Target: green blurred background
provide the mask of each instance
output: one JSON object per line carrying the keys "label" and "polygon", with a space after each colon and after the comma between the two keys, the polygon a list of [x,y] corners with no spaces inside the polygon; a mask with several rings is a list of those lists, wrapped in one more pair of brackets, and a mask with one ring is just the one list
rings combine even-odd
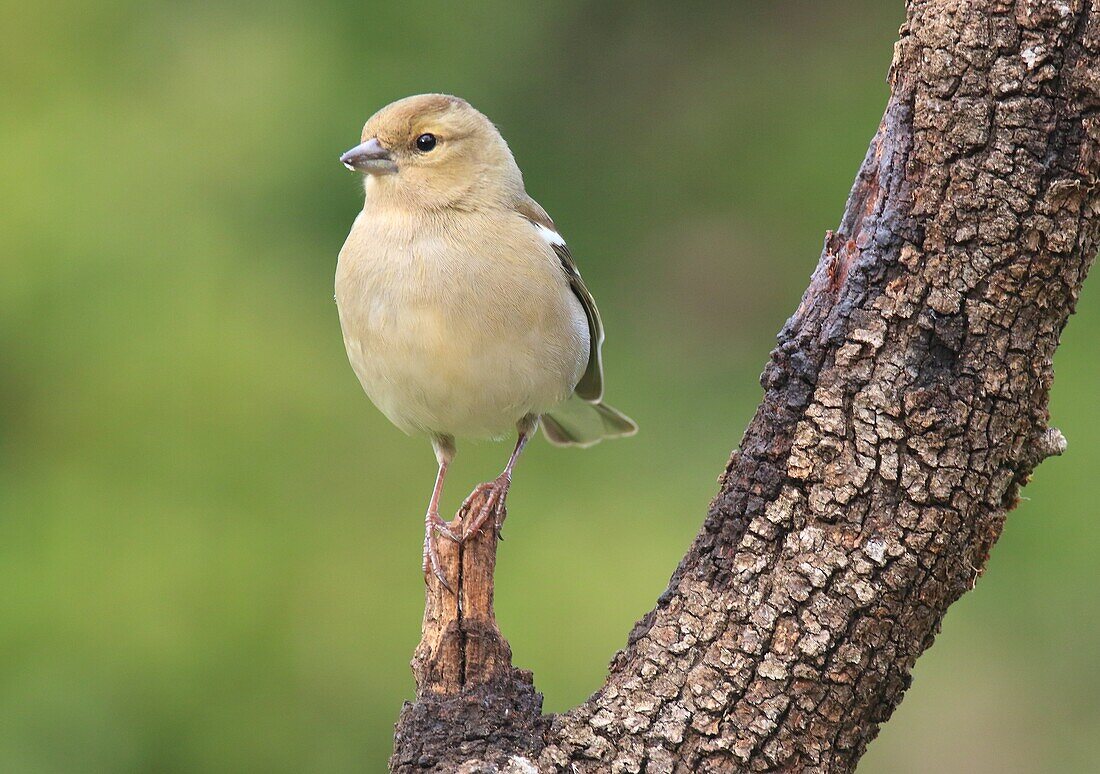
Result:
{"label": "green blurred background", "polygon": [[[419,568],[422,517],[435,469],[428,443],[401,435],[367,402],[346,362],[331,292],[336,253],[361,202],[360,181],[336,162],[373,110],[402,95],[433,90],[462,94],[498,122],[525,172],[529,191],[555,215],[600,303],[610,337],[605,349],[609,399],[641,422],[638,437],[577,452],[535,443],[520,464],[498,570],[498,615],[520,665],[533,669],[550,711],[565,710],[594,691],[632,623],[651,606],[698,527],[722,466],[760,398],[757,380],[776,332],[798,301],[828,228],[833,227],[886,100],[885,75],[902,12],[901,1],[725,3],[681,9],[581,2],[444,4],[113,2],[0,4],[0,699],[0,772],[381,772],[400,704],[413,690],[407,662],[418,638],[423,589]],[[1068,455],[1043,465],[997,547],[987,577],[951,611],[936,645],[917,665],[914,687],[865,759],[863,772],[1079,772],[1095,770],[1100,732],[1099,618],[1096,614],[1100,423],[1095,407],[1100,300],[1087,291],[1058,356],[1052,415],[1071,441]],[[463,445],[449,485],[445,511],[504,463],[508,445]]]}

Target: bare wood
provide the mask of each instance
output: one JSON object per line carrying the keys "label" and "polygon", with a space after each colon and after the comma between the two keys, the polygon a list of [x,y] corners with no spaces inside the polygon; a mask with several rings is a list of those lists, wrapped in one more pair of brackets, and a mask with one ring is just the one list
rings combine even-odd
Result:
{"label": "bare wood", "polygon": [[[440,561],[451,588],[447,589],[431,571],[426,572],[426,598],[421,640],[411,662],[417,686],[417,702],[403,707],[395,738],[395,750],[390,762],[391,770],[453,769],[455,759],[472,762],[484,757],[506,760],[542,745],[542,732],[548,724],[541,716],[542,696],[534,690],[531,672],[512,667],[510,647],[498,628],[493,607],[495,561],[498,540],[491,522],[460,545],[448,540],[439,540]],[[452,532],[463,534],[464,525],[483,504],[487,494],[477,490],[451,523]]]}
{"label": "bare wood", "polygon": [[[1046,424],[1053,355],[1100,239],[1100,10],[1084,0],[910,0],[891,69],[891,97],[836,232],[830,233],[800,306],[784,327],[762,378],[765,398],[723,473],[702,529],[653,610],[635,626],[599,691],[577,709],[542,719],[529,675],[511,668],[505,644],[465,646],[466,662],[442,655],[428,668],[417,666],[421,690],[399,719],[393,770],[629,772],[851,771],[908,686],[914,660],[931,644],[948,606],[976,583],[1018,493],[1039,461],[1065,450],[1065,438]],[[466,614],[437,599],[417,654],[448,654],[449,621]],[[492,558],[478,579],[478,627],[491,623]]]}
{"label": "bare wood", "polygon": [[[416,650],[412,664],[419,692],[443,695],[459,693],[464,687],[490,682],[509,675],[511,668],[511,652],[497,625],[493,608],[494,578],[497,539],[490,524],[459,545],[449,540],[440,541],[440,560],[452,589],[446,589],[433,572],[426,572],[426,599],[421,641]],[[479,493],[457,515],[451,526],[455,534],[461,534],[471,511],[479,508],[486,495]]]}

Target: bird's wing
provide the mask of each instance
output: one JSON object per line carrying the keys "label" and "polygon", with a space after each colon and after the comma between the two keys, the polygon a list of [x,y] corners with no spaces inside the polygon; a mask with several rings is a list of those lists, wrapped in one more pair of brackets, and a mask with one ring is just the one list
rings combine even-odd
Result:
{"label": "bird's wing", "polygon": [[586,314],[590,336],[590,353],[586,369],[574,390],[577,395],[586,401],[597,402],[603,397],[603,383],[601,349],[604,338],[602,322],[594,300],[580,275],[566,242],[559,234],[551,218],[537,202],[526,196],[514,206],[516,211],[530,222],[540,233],[557,255],[572,290],[580,302]]}

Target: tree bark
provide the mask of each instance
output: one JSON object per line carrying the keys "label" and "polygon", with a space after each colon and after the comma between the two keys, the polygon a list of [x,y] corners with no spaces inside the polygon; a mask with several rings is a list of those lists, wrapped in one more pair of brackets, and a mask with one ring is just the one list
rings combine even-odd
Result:
{"label": "tree bark", "polygon": [[[1022,486],[1041,459],[1065,450],[1065,438],[1047,425],[1053,354],[1096,249],[1100,220],[1097,180],[1100,136],[1100,11],[1084,0],[910,0],[890,72],[891,95],[836,232],[830,232],[800,306],[783,328],[762,377],[764,399],[723,474],[703,526],[655,607],[634,628],[599,691],[583,704],[559,716],[543,717],[529,674],[514,669],[491,616],[491,547],[449,559],[453,574],[477,572],[464,564],[490,561],[487,587],[463,592],[490,601],[441,616],[426,614],[425,638],[414,661],[419,697],[399,719],[392,770],[627,772],[849,772],[903,697],[917,656],[930,646],[948,606],[976,583]],[[442,679],[431,644],[433,636],[467,654],[459,677]]]}

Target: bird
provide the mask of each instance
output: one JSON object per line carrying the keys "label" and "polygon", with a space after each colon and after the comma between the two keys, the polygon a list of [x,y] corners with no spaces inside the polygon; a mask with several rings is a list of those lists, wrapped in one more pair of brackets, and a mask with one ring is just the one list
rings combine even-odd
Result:
{"label": "bird", "polygon": [[[452,592],[438,556],[438,536],[461,543],[491,520],[498,535],[516,462],[539,425],[553,445],[587,447],[605,438],[634,435],[638,425],[623,413],[603,402],[604,382],[601,352],[604,336],[600,314],[563,237],[545,209],[527,194],[522,173],[497,126],[465,100],[448,94],[421,94],[400,99],[378,110],[364,125],[360,143],[339,157],[344,166],[363,175],[364,202],[338,255],[334,294],[348,359],[366,395],[397,429],[430,438],[438,468],[425,519],[422,567]],[[479,494],[482,503],[460,532],[438,513],[445,477],[456,455],[456,439],[502,439],[514,428],[517,442],[500,476],[475,488],[462,506],[467,509]]]}

